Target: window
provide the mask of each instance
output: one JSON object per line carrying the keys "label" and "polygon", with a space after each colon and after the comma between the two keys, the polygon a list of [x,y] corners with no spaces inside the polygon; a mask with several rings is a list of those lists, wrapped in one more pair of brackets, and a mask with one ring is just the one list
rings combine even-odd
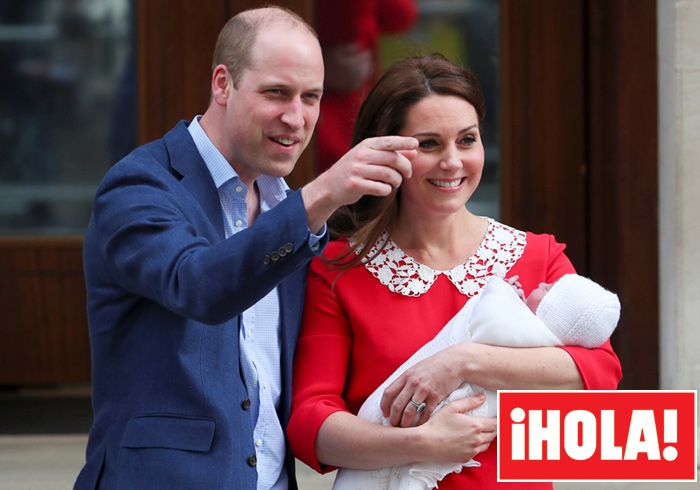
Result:
{"label": "window", "polygon": [[136,145],[136,84],[134,42],[134,4],[128,0],[103,0],[98,2],[83,0],[5,0],[0,7],[0,104],[0,235],[24,235],[81,234],[87,224],[96,187],[109,167]]}
{"label": "window", "polygon": [[441,53],[454,62],[470,68],[479,80],[486,99],[486,116],[481,128],[482,137],[485,149],[485,164],[481,184],[466,206],[475,214],[500,219],[500,78],[499,55],[499,0],[418,0],[419,19],[413,29],[405,35],[384,37],[381,42],[381,60],[383,68],[406,56],[436,52]]}

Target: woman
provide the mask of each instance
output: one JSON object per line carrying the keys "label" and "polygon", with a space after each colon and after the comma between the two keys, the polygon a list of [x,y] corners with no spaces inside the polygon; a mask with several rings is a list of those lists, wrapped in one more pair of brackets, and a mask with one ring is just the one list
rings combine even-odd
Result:
{"label": "woman", "polygon": [[[506,487],[496,482],[495,419],[464,415],[484,401],[478,397],[453,402],[428,421],[428,414],[452,391],[466,381],[490,389],[614,389],[620,378],[620,364],[608,342],[593,350],[578,347],[508,348],[465,342],[446,349],[416,364],[389,386],[382,399],[382,410],[393,426],[374,425],[355,416],[364,399],[421,346],[433,338],[455,313],[480,291],[489,276],[518,277],[526,295],[542,282],[551,282],[575,270],[554,237],[523,232],[470,213],[464,206],[478,186],[485,159],[478,128],[485,109],[478,82],[469,72],[436,55],[400,61],[381,78],[363,104],[355,127],[354,142],[373,136],[396,134],[415,137],[420,143],[413,161],[413,175],[387,198],[364,198],[340,215],[342,232],[351,239],[330,243],[322,260],[313,261],[310,269],[304,319],[296,355],[292,417],[287,431],[295,455],[320,472],[339,467],[370,469],[433,461],[467,461],[473,457],[482,465],[449,475],[440,484],[441,489]],[[530,488],[552,488],[550,483],[532,483]]]}

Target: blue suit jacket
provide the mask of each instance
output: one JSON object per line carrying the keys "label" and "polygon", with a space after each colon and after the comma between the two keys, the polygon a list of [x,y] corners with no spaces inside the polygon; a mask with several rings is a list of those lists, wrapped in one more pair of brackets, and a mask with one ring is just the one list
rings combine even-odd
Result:
{"label": "blue suit jacket", "polygon": [[[308,224],[300,192],[290,193],[284,201],[258,218],[252,227],[226,239],[217,191],[209,173],[190,136],[183,121],[162,138],[137,149],[110,170],[98,190],[84,244],[84,260],[93,369],[93,403],[95,418],[88,442],[85,465],[74,487],[80,489],[255,489],[257,477],[254,461],[253,431],[257,414],[257,393],[247,393],[239,359],[240,314],[275,287],[279,286],[283,388],[279,415],[284,428],[289,418],[293,353],[301,320],[306,265],[327,241],[313,251],[308,243]],[[287,460],[291,488],[295,488],[293,460],[288,449]],[[276,261],[268,257],[284,249]]]}

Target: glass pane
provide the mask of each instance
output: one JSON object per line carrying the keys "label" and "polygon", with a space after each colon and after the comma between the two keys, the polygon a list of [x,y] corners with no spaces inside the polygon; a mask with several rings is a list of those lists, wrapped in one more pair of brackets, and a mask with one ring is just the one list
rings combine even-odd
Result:
{"label": "glass pane", "polygon": [[0,234],[81,234],[87,224],[96,187],[109,166],[136,145],[136,86],[133,25],[134,0],[3,0],[0,4],[0,112]]}
{"label": "glass pane", "polygon": [[481,82],[486,101],[486,116],[481,128],[486,154],[486,161],[479,189],[466,205],[473,213],[500,219],[500,179],[499,175],[500,145],[500,79],[499,56],[499,0],[418,0],[419,19],[413,29],[405,35],[382,37],[380,55],[382,67],[388,66],[397,60],[409,55],[439,52],[455,62],[470,68]]}

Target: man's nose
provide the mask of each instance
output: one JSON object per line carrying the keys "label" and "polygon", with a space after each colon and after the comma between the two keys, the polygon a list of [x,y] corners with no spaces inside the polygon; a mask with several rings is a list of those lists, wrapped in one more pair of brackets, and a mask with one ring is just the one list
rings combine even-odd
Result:
{"label": "man's nose", "polygon": [[281,121],[293,129],[301,129],[304,125],[304,119],[302,103],[300,99],[295,97],[287,104],[281,117]]}

